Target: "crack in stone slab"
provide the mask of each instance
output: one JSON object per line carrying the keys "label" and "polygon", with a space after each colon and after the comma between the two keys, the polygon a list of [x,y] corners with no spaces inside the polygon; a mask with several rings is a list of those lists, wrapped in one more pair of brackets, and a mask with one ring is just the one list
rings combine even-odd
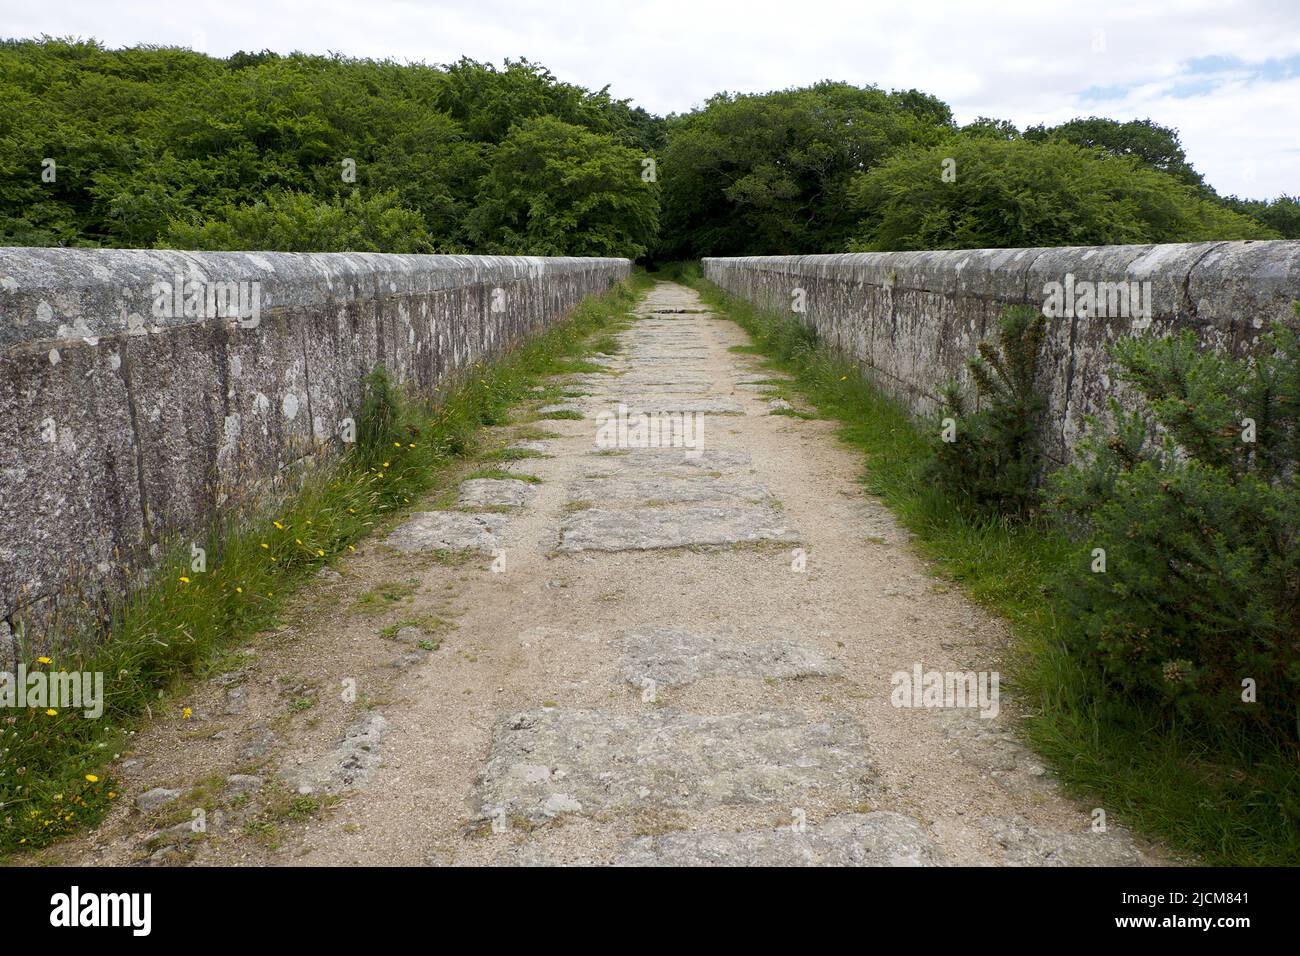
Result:
{"label": "crack in stone slab", "polygon": [[601,711],[541,709],[511,715],[496,725],[490,757],[480,774],[471,799],[477,821],[521,817],[537,825],[567,813],[599,814],[646,807],[676,809],[744,805],[772,805],[794,809],[811,800],[860,803],[875,780],[863,730],[853,719],[840,713],[814,719],[796,711],[765,711],[717,716],[662,712],[633,715]]}

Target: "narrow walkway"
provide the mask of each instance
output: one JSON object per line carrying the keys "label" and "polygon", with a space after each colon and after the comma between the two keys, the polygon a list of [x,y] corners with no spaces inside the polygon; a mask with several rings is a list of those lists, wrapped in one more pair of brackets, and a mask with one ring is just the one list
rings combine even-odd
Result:
{"label": "narrow walkway", "polygon": [[[187,857],[198,862],[287,862],[312,864],[685,863],[912,865],[951,864],[1131,864],[1152,862],[1123,831],[1096,832],[1091,811],[1061,797],[1049,772],[1009,734],[1007,700],[991,720],[977,710],[894,706],[895,672],[997,672],[1005,638],[1001,626],[928,573],[889,512],[860,491],[858,457],[835,441],[831,423],[788,415],[765,391],[757,358],[728,350],[747,341],[737,326],[708,314],[690,289],[660,282],[644,300],[605,372],[568,376],[571,397],[538,424],[557,435],[520,443],[531,454],[506,466],[541,482],[481,478],[462,486],[461,508],[417,514],[389,536],[379,560],[410,575],[412,597],[392,618],[436,614],[455,619],[455,629],[408,626],[393,682],[360,718],[338,704],[323,718],[334,743],[307,754],[279,753],[277,774],[302,795],[339,795],[331,810],[251,851],[253,826],[230,826]],[[597,447],[598,415],[621,404],[636,413],[692,413],[699,448]],[[324,662],[357,642],[376,643],[349,616],[357,585],[344,580],[306,645]],[[84,863],[140,851],[137,838],[85,849]],[[480,554],[466,564],[447,560],[446,551],[466,547]]]}

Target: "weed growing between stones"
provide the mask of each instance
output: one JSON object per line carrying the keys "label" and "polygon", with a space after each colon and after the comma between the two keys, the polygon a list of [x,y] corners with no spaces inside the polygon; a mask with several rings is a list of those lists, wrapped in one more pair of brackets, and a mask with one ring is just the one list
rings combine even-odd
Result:
{"label": "weed growing between stones", "polygon": [[[1030,743],[1052,763],[1063,784],[1076,796],[1103,802],[1115,820],[1145,831],[1214,865],[1294,865],[1300,862],[1300,757],[1294,743],[1253,733],[1246,728],[1209,724],[1145,696],[1100,687],[1093,667],[1076,652],[1086,624],[1072,603],[1066,603],[1060,586],[1076,573],[1080,543],[1059,524],[1019,521],[960,507],[950,491],[924,477],[933,466],[932,443],[905,411],[864,378],[856,364],[807,344],[807,334],[790,318],[762,312],[700,278],[698,266],[676,264],[661,270],[696,288],[707,304],[745,329],[767,359],[766,367],[792,375],[792,386],[826,418],[840,422],[840,439],[865,453],[865,489],[881,498],[911,531],[921,552],[979,603],[1008,620],[1016,640],[1003,678],[1025,706],[1022,727]],[[1164,498],[1143,497],[1153,508],[1168,507],[1167,475],[1152,478]],[[1278,555],[1295,553],[1294,524],[1291,531]],[[1294,594],[1294,572],[1279,579]],[[1294,482],[1294,456],[1288,473]],[[1164,411],[1177,414],[1176,402]]]}
{"label": "weed growing between stones", "polygon": [[[104,674],[104,713],[97,721],[63,708],[6,708],[0,717],[0,854],[43,846],[101,819],[120,792],[108,768],[139,721],[147,716],[176,721],[178,730],[189,714],[178,694],[188,679],[220,668],[222,648],[273,625],[286,597],[323,568],[357,548],[355,544],[381,521],[406,509],[431,490],[450,484],[461,462],[476,453],[482,426],[509,423],[511,409],[546,377],[570,371],[598,371],[601,367],[581,362],[592,338],[619,328],[649,279],[640,274],[604,295],[581,302],[566,321],[497,362],[478,367],[431,402],[420,401],[395,386],[381,370],[368,377],[354,445],[335,462],[312,473],[264,519],[225,519],[196,538],[206,557],[201,572],[193,566],[194,535],[170,544],[145,584],[109,606],[102,622],[44,636],[42,645],[54,647],[28,667]],[[35,657],[19,640],[18,660]],[[548,438],[552,433],[533,428],[525,437]],[[374,596],[379,605],[392,604],[386,595]]]}

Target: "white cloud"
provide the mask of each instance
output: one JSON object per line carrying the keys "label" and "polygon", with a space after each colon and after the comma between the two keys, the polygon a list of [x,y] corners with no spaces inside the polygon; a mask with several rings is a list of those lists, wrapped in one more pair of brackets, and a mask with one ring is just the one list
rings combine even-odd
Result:
{"label": "white cloud", "polygon": [[[948,101],[962,122],[987,114],[1023,125],[1089,115],[1151,119],[1180,129],[1191,161],[1222,191],[1260,197],[1300,192],[1296,130],[1300,128],[1300,79],[1256,74],[1253,67],[1270,60],[1300,56],[1300,6],[1292,0],[1095,0],[1087,4],[1018,0],[983,6],[954,0],[870,4],[870,0],[753,0],[726,4],[695,0],[646,0],[642,3],[602,4],[584,0],[436,0],[322,0],[230,0],[197,8],[167,0],[48,0],[40,5],[0,0],[8,35],[91,35],[113,46],[140,43],[194,44],[196,33],[212,55],[264,48],[444,62],[464,56],[493,61],[522,56],[545,64],[561,78],[596,88],[603,86],[657,113],[687,110],[719,90],[757,92],[831,78],[890,87],[916,87]],[[1242,67],[1195,75],[1207,86],[1195,95],[1176,95],[1192,60],[1229,57]],[[1254,162],[1254,179],[1246,176],[1246,161]],[[1092,49],[1099,30],[1105,50]]]}

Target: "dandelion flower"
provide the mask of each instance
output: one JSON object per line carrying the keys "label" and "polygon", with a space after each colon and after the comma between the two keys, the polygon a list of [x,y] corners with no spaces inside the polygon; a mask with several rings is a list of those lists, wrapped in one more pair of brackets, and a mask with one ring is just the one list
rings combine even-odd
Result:
{"label": "dandelion flower", "polygon": [[186,584],[190,583],[190,578],[182,575],[179,579],[180,582]]}
{"label": "dandelion flower", "polygon": [[52,659],[46,656],[42,656],[37,659],[39,663],[44,664],[48,664],[52,663]]}
{"label": "dandelion flower", "polygon": [[98,776],[94,774],[86,774],[85,777],[86,780],[91,783],[97,783],[99,780]]}
{"label": "dandelion flower", "polygon": [[260,545],[261,548],[270,550],[269,549],[269,545],[267,543],[263,542]]}
{"label": "dandelion flower", "polygon": [[189,707],[184,707],[182,711],[182,719],[190,719],[192,716],[192,709]]}
{"label": "dandelion flower", "polygon": [[56,716],[59,712],[53,708],[48,708],[45,713],[49,716]]}
{"label": "dandelion flower", "polygon": [[238,593],[242,594],[242,587],[238,586],[236,586],[235,590],[237,594]]}

